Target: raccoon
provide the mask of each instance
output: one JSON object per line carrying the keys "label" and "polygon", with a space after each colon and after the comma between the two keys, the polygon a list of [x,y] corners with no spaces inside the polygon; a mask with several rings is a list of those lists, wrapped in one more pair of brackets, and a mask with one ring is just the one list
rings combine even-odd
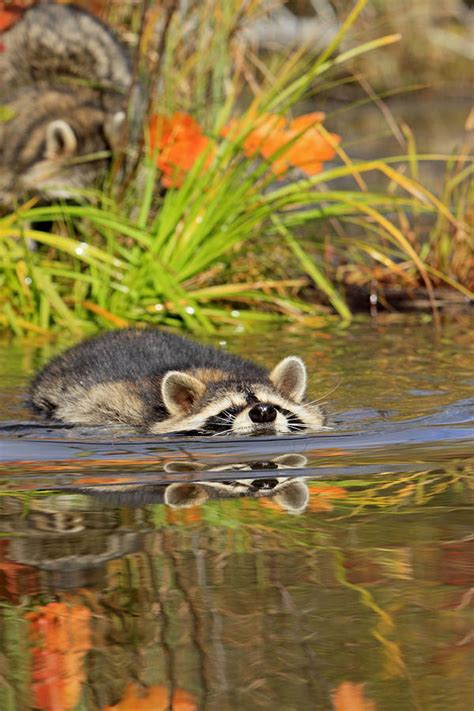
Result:
{"label": "raccoon", "polygon": [[74,197],[77,190],[90,187],[108,163],[108,157],[117,144],[124,126],[127,94],[132,84],[131,60],[127,49],[104,24],[84,10],[71,5],[63,6],[52,3],[43,3],[26,10],[19,22],[1,35],[0,70],[0,102],[3,118],[0,122],[0,203],[10,207],[23,194],[32,193],[46,199]]}
{"label": "raccoon", "polygon": [[321,430],[325,420],[318,404],[304,402],[307,376],[304,362],[297,356],[285,357],[271,372],[248,360],[158,329],[127,329],[107,333],[78,344],[54,359],[39,372],[32,384],[29,401],[34,411],[48,418],[71,424],[95,425],[121,423],[141,429],[151,434],[224,435],[284,434]]}
{"label": "raccoon", "polygon": [[[64,88],[42,89],[27,86],[10,97],[8,108],[12,111],[13,119],[0,123],[0,202],[11,207],[19,196],[32,193],[47,200],[73,197],[80,190],[92,185],[99,174],[107,168],[111,149],[116,145],[125,117],[122,111],[111,114],[104,110],[94,93],[84,89],[73,93]],[[31,106],[36,106],[33,114]]]}

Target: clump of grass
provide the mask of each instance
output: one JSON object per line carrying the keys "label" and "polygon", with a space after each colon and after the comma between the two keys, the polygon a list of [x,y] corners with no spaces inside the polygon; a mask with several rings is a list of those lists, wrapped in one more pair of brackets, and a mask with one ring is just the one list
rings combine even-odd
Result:
{"label": "clump of grass", "polygon": [[[277,69],[259,77],[258,85],[249,81],[246,62],[238,63],[237,29],[251,14],[261,10],[261,3],[253,2],[246,8],[236,0],[226,5],[209,0],[191,5],[189,17],[176,12],[169,14],[158,60],[161,84],[157,101],[163,114],[185,106],[202,118],[213,148],[203,152],[177,189],[160,190],[160,172],[146,139],[139,164],[117,185],[91,195],[88,204],[42,206],[29,202],[0,219],[0,324],[18,334],[27,331],[46,334],[64,328],[77,336],[99,327],[124,327],[131,324],[148,323],[208,332],[238,323],[247,327],[291,319],[304,322],[322,312],[321,305],[308,303],[299,296],[298,287],[311,282],[342,321],[350,321],[351,313],[337,279],[337,266],[350,258],[354,263],[379,264],[401,282],[422,283],[434,301],[433,280],[444,281],[468,295],[470,291],[450,274],[452,248],[444,236],[447,228],[461,234],[465,229],[462,214],[452,214],[449,197],[468,179],[468,167],[453,179],[443,201],[429,192],[416,179],[393,166],[414,162],[413,154],[385,160],[353,162],[342,148],[337,148],[340,165],[327,167],[311,177],[293,176],[291,182],[275,182],[272,164],[290,150],[293,142],[278,147],[266,160],[245,156],[244,143],[257,119],[267,114],[285,116],[313,93],[318,81],[326,81],[347,62],[397,41],[397,36],[379,37],[334,56],[336,49],[366,3],[357,1],[334,40],[317,59],[299,50],[283,58]],[[283,278],[233,280],[232,261],[257,241],[263,254],[277,242],[291,258],[299,273]],[[437,222],[442,248],[433,261],[434,248],[409,237],[411,215],[430,214]],[[198,40],[190,56],[182,57],[188,23],[200,28],[198,37],[212,36],[211,48]],[[363,176],[376,172],[384,186],[378,191],[368,190]],[[333,261],[327,262],[327,224],[338,225],[331,237]],[[240,128],[224,138],[221,130],[236,115]],[[342,224],[360,229],[356,237],[339,229]],[[254,89],[254,98],[241,110],[249,86]],[[341,189],[340,179],[353,180],[353,187]],[[299,236],[303,227],[310,247],[306,249]],[[330,134],[320,125],[320,134],[330,141]],[[53,222],[53,231],[42,229],[42,224]]]}

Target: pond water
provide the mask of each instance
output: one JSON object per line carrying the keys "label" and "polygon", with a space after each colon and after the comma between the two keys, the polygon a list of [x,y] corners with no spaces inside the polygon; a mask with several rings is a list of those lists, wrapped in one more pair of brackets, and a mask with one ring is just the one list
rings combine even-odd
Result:
{"label": "pond water", "polygon": [[474,333],[469,313],[445,314],[441,331],[437,333],[427,317],[389,316],[342,329],[272,332],[231,337],[223,346],[270,365],[291,352],[304,356],[311,374],[309,392],[326,403],[331,429],[314,436],[226,439],[144,437],[103,428],[67,428],[34,422],[22,404],[29,377],[59,346],[0,341],[0,638],[0,711],[186,710],[233,711],[271,710],[399,711],[404,709],[466,711],[474,695],[474,484]]}

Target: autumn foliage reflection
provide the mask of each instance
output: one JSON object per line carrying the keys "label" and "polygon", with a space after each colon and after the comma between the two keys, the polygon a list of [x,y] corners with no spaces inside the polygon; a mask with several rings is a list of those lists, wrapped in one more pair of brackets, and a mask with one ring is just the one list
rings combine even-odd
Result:
{"label": "autumn foliage reflection", "polygon": [[69,711],[75,708],[80,698],[82,685],[85,679],[84,658],[91,646],[90,627],[91,610],[80,604],[68,604],[61,602],[51,602],[25,614],[29,624],[30,641],[32,646],[32,693],[34,701],[34,708],[44,711]]}

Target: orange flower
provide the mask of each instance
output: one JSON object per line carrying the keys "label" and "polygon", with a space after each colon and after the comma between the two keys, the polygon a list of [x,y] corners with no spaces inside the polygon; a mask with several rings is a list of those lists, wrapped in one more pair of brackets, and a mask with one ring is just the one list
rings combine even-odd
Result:
{"label": "orange flower", "polygon": [[[243,147],[245,155],[249,158],[253,157],[259,152],[265,155],[264,151],[271,153],[275,152],[283,143],[281,133],[285,126],[285,120],[276,115],[268,114],[264,114],[255,119],[255,125],[250,132],[248,132],[243,142]],[[237,140],[241,134],[245,133],[249,127],[249,123],[254,120],[248,116],[240,121],[234,119],[230,121],[228,125],[222,129],[220,134],[233,140]]]}
{"label": "orange flower", "polygon": [[25,615],[30,624],[30,638],[33,645],[32,650],[33,669],[32,674],[33,681],[32,686],[35,707],[44,711],[70,711],[76,707],[79,700],[82,684],[85,678],[83,663],[84,656],[91,647],[90,632],[90,611],[82,605],[69,605],[53,602]]}
{"label": "orange flower", "polygon": [[[335,134],[324,135],[316,128],[323,122],[325,115],[321,112],[313,112],[299,117],[289,122],[280,116],[273,114],[263,114],[257,117],[249,115],[240,120],[231,120],[227,126],[222,129],[221,135],[235,140],[244,135],[242,143],[244,154],[251,159],[259,154],[270,163],[273,173],[280,177],[293,167],[297,167],[308,175],[314,175],[322,170],[324,162],[330,160],[335,156],[340,137]],[[193,117],[186,113],[176,112],[170,118],[160,114],[152,115],[149,124],[150,148],[162,173],[162,184],[166,187],[179,187],[187,174],[203,154],[207,154],[204,162],[203,169],[207,168],[213,160],[216,148]]]}
{"label": "orange flower", "polygon": [[[242,142],[245,155],[250,158],[255,156],[259,153],[271,163],[272,170],[276,176],[281,176],[293,167],[297,167],[308,175],[314,175],[322,170],[324,162],[332,159],[336,154],[335,147],[340,143],[340,136],[330,133],[327,139],[316,127],[324,120],[325,115],[321,112],[314,112],[299,117],[288,123],[280,116],[269,114],[265,114],[255,119],[255,125]],[[245,133],[251,118],[245,117],[240,123],[235,120],[231,121],[223,130],[221,134],[235,140],[241,134]],[[281,151],[277,158],[273,157],[277,151]]]}
{"label": "orange flower", "polygon": [[[169,699],[169,691],[166,686],[158,685],[143,689],[133,684],[128,684],[123,698],[116,705],[104,707],[103,711],[166,711],[170,708]],[[171,707],[172,711],[197,711],[197,704],[193,696],[184,690],[176,689],[173,693],[171,701]]]}
{"label": "orange flower", "polygon": [[150,147],[153,154],[157,153],[156,159],[158,168],[163,172],[162,182],[165,187],[179,187],[183,182],[187,172],[191,170],[195,163],[204,152],[209,151],[203,167],[207,168],[212,161],[214,153],[210,139],[202,133],[201,128],[194,118],[185,113],[177,112],[168,118],[159,114],[152,116],[149,123]]}

